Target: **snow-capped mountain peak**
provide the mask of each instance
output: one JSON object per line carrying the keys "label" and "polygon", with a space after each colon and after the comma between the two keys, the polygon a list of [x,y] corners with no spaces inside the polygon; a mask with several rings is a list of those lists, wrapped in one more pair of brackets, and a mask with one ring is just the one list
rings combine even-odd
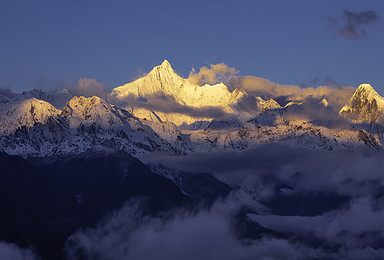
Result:
{"label": "snow-capped mountain peak", "polygon": [[138,101],[141,101],[143,105],[139,110],[133,106],[128,104],[129,109],[135,111],[134,115],[140,118],[151,118],[154,112],[161,121],[171,121],[178,125],[185,123],[190,124],[196,121],[202,120],[207,118],[193,118],[188,115],[175,113],[174,115],[170,114],[165,115],[159,106],[158,110],[152,106],[151,109],[145,109],[145,102],[152,100],[152,103],[158,103],[157,100],[162,97],[166,97],[178,105],[199,109],[217,107],[231,113],[230,105],[236,103],[245,93],[237,89],[231,92],[223,83],[212,85],[207,84],[199,86],[179,76],[172,68],[166,59],[161,65],[155,67],[145,76],[140,78],[135,81],[113,89],[111,96],[121,101],[127,101],[129,104],[129,97],[134,98]]}
{"label": "snow-capped mountain peak", "polygon": [[380,102],[377,104],[380,105],[384,105],[384,103],[379,101],[382,101],[384,100],[374,89],[370,84],[361,84],[357,89],[354,94],[352,98],[352,102],[359,102],[357,101],[362,100],[373,101],[374,99]]}
{"label": "snow-capped mountain peak", "polygon": [[260,97],[257,97],[256,99],[258,103],[258,105],[261,111],[265,111],[270,109],[281,108],[281,107],[274,99],[270,98],[269,100],[265,100]]}
{"label": "snow-capped mountain peak", "polygon": [[75,96],[66,104],[62,111],[61,116],[66,117],[71,127],[71,128],[75,128],[82,124],[89,124],[96,123],[100,126],[106,128],[111,126],[115,124],[121,125],[122,121],[121,117],[118,112],[113,106],[102,99],[96,96],[91,97],[87,98],[83,96]]}
{"label": "snow-capped mountain peak", "polygon": [[[146,75],[135,81],[116,88],[105,100],[96,96],[87,98],[82,96],[72,97],[70,92],[66,90],[59,92],[45,92],[33,90],[20,94],[0,96],[0,150],[13,154],[26,155],[35,154],[41,156],[64,153],[79,153],[91,149],[114,149],[137,153],[152,151],[169,151],[180,154],[196,151],[243,149],[265,143],[276,142],[293,145],[301,145],[317,149],[335,149],[363,145],[381,149],[384,130],[379,129],[375,132],[363,132],[343,119],[339,122],[340,116],[332,114],[332,107],[328,107],[328,101],[310,98],[300,102],[291,102],[282,108],[276,100],[253,96],[239,89],[229,90],[224,83],[199,86],[179,76],[166,59],[161,65],[155,67]],[[383,123],[384,99],[368,84],[363,84],[356,89],[349,106],[344,107],[339,113],[358,122]],[[59,97],[68,101],[62,110],[57,109],[51,100],[57,101]]]}
{"label": "snow-capped mountain peak", "polygon": [[367,83],[363,83],[361,84],[360,84],[356,91],[357,93],[360,92],[376,93],[377,93],[371,85]]}
{"label": "snow-capped mountain peak", "polygon": [[356,122],[375,123],[383,120],[382,119],[384,108],[384,98],[379,95],[370,84],[361,84],[356,90],[352,97],[349,105],[345,106],[340,110],[340,114]]}
{"label": "snow-capped mountain peak", "polygon": [[129,95],[133,95],[138,98],[145,98],[151,95],[160,94],[165,94],[173,96],[176,96],[179,88],[185,84],[186,84],[186,80],[179,76],[172,68],[170,64],[166,59],[162,64],[155,67],[146,75],[140,78],[135,81],[113,89],[113,94],[121,98]]}
{"label": "snow-capped mountain peak", "polygon": [[165,71],[174,72],[174,71],[171,65],[168,60],[165,59],[162,63],[162,64],[155,67],[158,71]]}
{"label": "snow-capped mountain peak", "polygon": [[28,99],[7,99],[8,102],[2,104],[0,108],[0,133],[5,134],[10,134],[14,132],[17,128],[24,126],[28,128],[32,127],[38,123],[43,124],[47,122],[48,118],[53,116],[57,116],[61,111],[52,106],[50,103],[34,98],[30,98]]}
{"label": "snow-capped mountain peak", "polygon": [[328,107],[328,102],[324,97],[321,101],[321,103],[324,107]]}

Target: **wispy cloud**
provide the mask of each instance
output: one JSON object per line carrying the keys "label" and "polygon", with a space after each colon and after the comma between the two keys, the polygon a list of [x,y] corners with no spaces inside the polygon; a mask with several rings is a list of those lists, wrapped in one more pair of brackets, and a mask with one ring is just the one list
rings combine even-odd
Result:
{"label": "wispy cloud", "polygon": [[[197,73],[193,68],[188,80],[198,85],[209,84],[225,83],[231,91],[237,88],[245,91],[248,95],[246,98],[242,99],[237,106],[238,108],[242,106],[252,111],[256,110],[254,98],[259,97],[266,99],[271,98],[286,102],[293,101],[302,101],[308,97],[312,97],[316,99],[321,99],[326,98],[329,103],[329,105],[338,111],[342,107],[349,102],[350,99],[354,92],[355,88],[344,86],[335,82],[334,80],[328,77],[322,80],[318,78],[312,79],[309,85],[310,87],[306,83],[304,88],[296,85],[282,85],[263,78],[252,76],[243,76],[239,75],[239,71],[223,63],[213,65],[212,63],[209,68],[205,66],[201,67]],[[279,105],[285,105],[284,102]],[[318,85],[323,82],[323,85]]]}
{"label": "wispy cloud", "polygon": [[220,107],[213,107],[215,106],[201,108],[183,105],[176,101],[174,97],[169,95],[157,95],[152,97],[148,99],[138,99],[133,95],[129,95],[121,99],[117,99],[112,96],[107,100],[116,104],[121,105],[124,107],[139,108],[143,108],[152,111],[167,113],[174,113],[187,115],[191,117],[198,118],[215,118],[219,119],[227,117],[229,115]]}
{"label": "wispy cloud", "polygon": [[205,66],[201,67],[197,73],[193,68],[189,76],[188,80],[198,85],[208,84],[225,83],[229,81],[235,77],[239,72],[234,68],[230,67],[223,63],[219,63],[221,64],[211,64],[209,68]]}
{"label": "wispy cloud", "polygon": [[258,96],[268,99],[270,98],[277,99],[284,101],[281,105],[285,105],[289,101],[302,101],[306,98],[311,97],[318,99],[326,98],[332,108],[338,111],[343,106],[348,103],[356,88],[351,87],[341,86],[334,87],[324,86],[301,88],[295,85],[283,85],[275,83],[263,78],[251,76],[239,76],[233,79],[228,86],[232,89],[239,87],[250,95],[257,97]]}
{"label": "wispy cloud", "polygon": [[366,34],[365,27],[370,26],[378,22],[379,18],[378,14],[374,10],[370,10],[359,12],[353,12],[346,9],[343,14],[340,18],[330,17],[326,17],[328,18],[329,26],[332,28],[336,27],[338,31],[337,30],[337,35],[343,37],[354,39],[362,39]]}
{"label": "wispy cloud", "polygon": [[256,255],[258,259],[303,259],[304,255],[296,249],[294,245],[285,240],[273,238],[265,238],[255,241],[248,241],[244,243],[237,238],[232,215],[231,205],[219,202],[209,209],[202,209],[195,213],[187,212],[174,212],[170,218],[151,218],[143,216],[135,204],[129,204],[108,218],[96,228],[77,232],[70,237],[67,244],[67,251],[69,256],[76,259],[79,255],[86,258],[109,259],[184,259],[188,260],[201,259],[205,260],[212,259],[245,259],[254,259]]}
{"label": "wispy cloud", "polygon": [[105,98],[105,84],[99,82],[94,79],[90,78],[80,78],[76,87],[73,91],[75,96],[83,96],[87,97],[96,96],[103,98]]}

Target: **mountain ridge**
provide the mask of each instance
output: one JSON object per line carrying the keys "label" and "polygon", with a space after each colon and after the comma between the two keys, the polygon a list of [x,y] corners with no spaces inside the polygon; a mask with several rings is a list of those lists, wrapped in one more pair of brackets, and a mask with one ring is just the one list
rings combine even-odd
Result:
{"label": "mountain ridge", "polygon": [[[10,97],[0,96],[0,151],[24,156],[35,155],[46,156],[57,154],[81,153],[90,149],[101,150],[123,150],[133,154],[160,151],[178,154],[186,154],[196,151],[231,150],[240,150],[266,143],[277,142],[295,146],[303,146],[315,149],[347,149],[358,146],[366,146],[376,149],[382,149],[384,127],[371,128],[356,124],[356,122],[368,122],[381,123],[376,118],[378,113],[384,109],[384,99],[368,84],[363,84],[358,87],[351,99],[350,106],[344,106],[338,114],[328,104],[326,99],[319,100],[312,98],[307,98],[300,102],[290,102],[282,107],[275,100],[249,96],[243,91],[231,91],[223,84],[197,86],[178,76],[166,59],[161,65],[157,66],[146,76],[115,89],[107,98],[73,96],[60,111],[49,103],[30,96],[40,96],[45,99],[49,96],[40,91],[34,90]],[[159,93],[176,96],[179,100],[164,100],[178,102],[178,106],[188,109],[195,105],[204,115],[206,106],[198,107],[202,104],[216,105],[227,112],[228,118],[192,117],[175,112],[159,112],[143,107],[133,108],[118,102],[111,97],[121,90],[132,94],[136,102],[144,104],[161,100]],[[243,106],[251,111],[237,112],[238,106]],[[214,100],[210,98],[220,89]],[[195,97],[195,93],[207,93],[203,95]],[[245,112],[248,117],[246,121],[242,116]],[[240,104],[245,101],[249,104]]]}

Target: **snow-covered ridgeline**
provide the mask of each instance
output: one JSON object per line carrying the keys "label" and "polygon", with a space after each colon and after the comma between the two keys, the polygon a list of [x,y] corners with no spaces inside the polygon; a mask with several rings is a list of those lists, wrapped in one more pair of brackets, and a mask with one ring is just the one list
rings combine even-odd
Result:
{"label": "snow-covered ridgeline", "polygon": [[[69,92],[62,92],[50,95],[40,91],[34,90],[10,97],[0,96],[0,149],[11,154],[46,156],[47,155],[67,153],[79,153],[89,149],[104,150],[123,150],[133,153],[142,153],[154,151],[165,151],[173,153],[186,154],[194,151],[233,150],[245,149],[267,143],[276,142],[291,145],[330,150],[366,146],[381,150],[384,130],[381,124],[384,100],[369,84],[362,84],[354,94],[349,105],[342,108],[339,114],[353,121],[344,120],[328,106],[327,100],[313,101],[291,102],[282,107],[273,99],[265,100],[260,97],[255,97],[256,114],[249,114],[252,118],[244,122],[235,111],[233,106],[248,94],[239,90],[231,91],[223,84],[198,86],[177,75],[168,62],[165,61],[145,76],[135,81],[114,89],[108,96],[108,101],[97,97],[72,97],[61,110],[46,101],[35,98],[40,97],[55,104],[55,97],[69,98]],[[155,111],[145,107],[146,102],[156,103],[157,99],[165,96],[170,97],[178,106],[197,109],[220,108],[231,116],[224,119],[218,119],[206,117],[197,117],[176,112]],[[125,103],[127,97],[133,97],[137,104],[143,103],[143,107]],[[308,117],[307,111],[323,114],[326,117],[314,118]],[[186,124],[190,127],[178,127]],[[123,109],[120,104],[126,105]]]}

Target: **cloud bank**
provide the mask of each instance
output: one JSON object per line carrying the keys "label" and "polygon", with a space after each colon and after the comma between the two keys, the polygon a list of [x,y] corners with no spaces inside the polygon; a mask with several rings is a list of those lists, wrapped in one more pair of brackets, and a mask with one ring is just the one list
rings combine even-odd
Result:
{"label": "cloud bank", "polygon": [[232,205],[221,201],[209,209],[203,209],[195,213],[187,212],[176,212],[169,218],[150,218],[142,216],[137,204],[128,204],[103,222],[96,228],[77,232],[69,238],[67,245],[67,252],[70,257],[83,256],[87,258],[116,259],[144,259],[148,260],[155,259],[180,259],[191,260],[200,259],[204,260],[213,259],[255,259],[256,255],[258,259],[304,259],[303,254],[287,241],[273,238],[264,238],[260,240],[243,242],[238,240],[234,232],[230,216]]}
{"label": "cloud bank", "polygon": [[[192,70],[188,79],[188,80],[198,85],[223,83],[226,84],[231,91],[237,88],[245,91],[249,96],[254,98],[259,97],[266,99],[272,98],[278,100],[281,104],[279,105],[284,105],[290,101],[303,101],[305,98],[310,97],[321,100],[321,99],[326,98],[330,106],[339,111],[341,107],[348,103],[356,88],[349,86],[344,86],[336,83],[335,81],[328,77],[324,79],[324,83],[326,83],[330,86],[305,87],[301,87],[294,85],[282,85],[263,78],[252,76],[240,76],[239,71],[234,68],[232,68],[223,63],[219,64],[212,64],[208,67],[204,66],[199,69],[199,73]],[[244,107],[250,106],[248,104],[254,106],[254,102],[250,103],[251,99],[249,97]],[[320,82],[317,79],[314,84]]]}
{"label": "cloud bank", "polygon": [[320,151],[302,148],[296,148],[284,145],[272,143],[241,151],[225,151],[194,153],[188,156],[162,156],[158,154],[141,156],[140,159],[149,164],[161,164],[178,170],[197,173],[210,172],[214,174],[225,182],[235,186],[247,183],[249,177],[256,176],[269,179],[273,182],[282,183],[304,192],[329,192],[336,191],[341,194],[349,196],[372,196],[384,186],[384,176],[382,172],[382,152],[362,149],[358,150],[338,151]]}
{"label": "cloud bank", "polygon": [[343,198],[344,202],[336,203],[314,215],[299,214],[283,215],[277,215],[273,212],[264,211],[257,214],[250,214],[250,217],[264,226],[286,234],[288,238],[287,243],[304,258],[335,259],[380,259],[384,257],[384,229],[382,225],[384,214],[383,192],[384,188],[384,177],[381,165],[383,152],[364,150],[334,151],[330,152],[295,148],[276,144],[268,144],[253,149],[242,151],[230,151],[203,153],[195,153],[188,156],[163,156],[159,155],[143,156],[142,161],[152,164],[160,164],[179,170],[198,173],[205,172],[211,172],[221,180],[245,192],[259,203],[270,205],[269,202],[283,199],[278,207],[289,207],[295,211],[300,212],[300,208],[310,208],[314,205],[324,205],[335,199]]}
{"label": "cloud bank", "polygon": [[167,113],[175,113],[187,115],[191,117],[198,118],[215,118],[219,119],[227,117],[229,115],[220,107],[204,107],[200,108],[183,105],[176,101],[174,97],[169,95],[158,95],[145,100],[141,99],[137,99],[134,95],[129,95],[121,99],[117,99],[112,96],[107,100],[122,107],[143,108],[152,111]]}
{"label": "cloud bank", "polygon": [[229,85],[230,89],[239,88],[245,91],[250,95],[255,96],[259,96],[265,99],[273,98],[281,102],[281,105],[284,105],[290,101],[303,101],[305,98],[310,97],[321,100],[321,99],[326,98],[329,104],[338,111],[343,106],[348,103],[356,88],[351,87],[341,86],[334,87],[324,86],[303,88],[293,85],[283,85],[272,82],[266,79],[252,76],[242,76],[240,77],[236,77]]}
{"label": "cloud bank", "polygon": [[298,216],[254,215],[251,217],[266,227],[275,229],[288,234],[292,234],[297,239],[303,241],[318,240],[322,245],[321,249],[317,251],[323,258],[332,259],[382,259],[384,256],[384,249],[383,245],[384,237],[384,230],[382,226],[382,220],[384,216],[384,208],[382,204],[377,205],[377,200],[364,196],[352,200],[349,205],[345,208],[329,212],[319,216]]}

